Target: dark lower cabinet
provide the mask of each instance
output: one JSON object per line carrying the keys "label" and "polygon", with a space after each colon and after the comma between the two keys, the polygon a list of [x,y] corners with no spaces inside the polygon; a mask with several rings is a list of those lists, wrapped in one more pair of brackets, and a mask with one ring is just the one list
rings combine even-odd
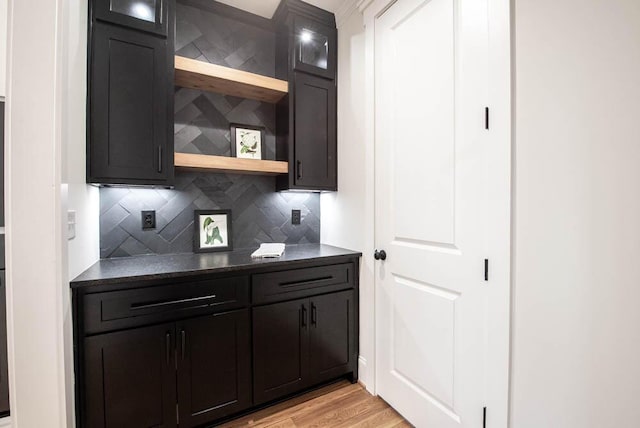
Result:
{"label": "dark lower cabinet", "polygon": [[283,396],[303,388],[307,379],[308,366],[305,361],[308,351],[308,299],[305,299],[253,308],[253,343],[254,365],[254,400],[257,405]]}
{"label": "dark lower cabinet", "polygon": [[[78,428],[185,428],[205,427],[258,406],[281,399],[322,383],[342,377],[357,380],[358,259],[353,257],[338,260],[301,264],[289,269],[267,268],[215,275],[187,275],[175,278],[90,286],[74,289],[73,299],[76,355]],[[6,380],[0,371],[0,385]]]}
{"label": "dark lower cabinet", "polygon": [[354,372],[357,359],[355,328],[355,313],[354,292],[350,290],[311,298],[253,308],[254,376],[254,398],[256,404],[267,402],[304,388]]}
{"label": "dark lower cabinet", "polygon": [[310,373],[312,377],[312,383],[320,383],[326,380],[332,379],[351,371],[353,366],[357,363],[357,354],[355,346],[355,304],[353,291],[345,291],[312,298],[310,303],[311,311],[310,342],[309,346],[310,368]]}
{"label": "dark lower cabinet", "polygon": [[86,420],[84,426],[94,428],[130,428],[151,427],[168,428],[177,426],[176,411],[175,331],[174,323],[143,328],[89,337],[84,340]]}
{"label": "dark lower cabinet", "polygon": [[252,402],[250,329],[249,322],[249,309],[212,315],[177,323],[178,341],[178,397],[180,417],[180,427],[195,427],[240,411],[250,407]]}

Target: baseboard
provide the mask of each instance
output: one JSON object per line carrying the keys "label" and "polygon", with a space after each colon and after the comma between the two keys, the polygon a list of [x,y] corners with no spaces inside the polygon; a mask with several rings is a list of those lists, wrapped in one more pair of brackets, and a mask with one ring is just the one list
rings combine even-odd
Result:
{"label": "baseboard", "polygon": [[373,383],[368,369],[367,360],[363,356],[359,356],[358,361],[359,382],[369,393],[374,394]]}

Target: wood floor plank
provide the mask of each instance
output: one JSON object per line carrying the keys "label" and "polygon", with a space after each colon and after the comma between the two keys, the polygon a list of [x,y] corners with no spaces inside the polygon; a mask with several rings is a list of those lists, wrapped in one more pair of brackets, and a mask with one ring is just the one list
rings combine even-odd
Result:
{"label": "wood floor plank", "polygon": [[333,400],[325,406],[314,411],[303,413],[305,414],[294,415],[292,418],[295,424],[299,426],[318,428],[325,427],[332,427],[343,422],[356,414],[372,396],[365,391],[359,390],[340,399]]}
{"label": "wood floor plank", "polygon": [[[339,403],[350,402],[355,399],[358,399],[358,395],[363,394],[363,390],[356,385],[350,385],[333,393],[318,397],[300,404],[292,408],[279,413],[271,417],[260,420],[254,427],[263,427],[272,422],[274,418],[286,416],[291,418],[297,426],[300,426],[297,419],[317,415],[326,409],[336,405]],[[354,394],[357,398],[353,398]]]}
{"label": "wood floor plank", "polygon": [[347,428],[355,427],[360,428],[408,428],[413,427],[405,420],[381,398],[372,396],[359,384],[352,384],[347,381],[342,381],[318,389],[228,422],[219,426],[223,428]]}
{"label": "wood floor plank", "polygon": [[[400,423],[407,423],[394,409],[390,407],[384,401],[380,400],[386,405],[386,408],[358,422],[354,423],[351,427],[356,428],[392,428],[396,426]],[[408,424],[405,426],[409,427],[412,425]]]}
{"label": "wood floor plank", "polygon": [[[353,385],[345,379],[344,381],[339,381],[283,402],[275,404],[264,409],[251,413],[247,415],[220,425],[219,428],[232,428],[253,427],[258,423],[268,420],[272,421],[285,419],[289,417],[290,413],[295,411],[299,405],[319,397],[331,396],[335,391],[343,391],[348,387]],[[279,418],[276,416],[282,412],[284,417]]]}
{"label": "wood floor plank", "polygon": [[336,424],[331,428],[350,428],[356,425],[370,417],[370,416],[375,415],[389,408],[389,405],[382,400],[376,397],[370,397],[367,402],[363,403],[360,409],[350,418],[341,423]]}

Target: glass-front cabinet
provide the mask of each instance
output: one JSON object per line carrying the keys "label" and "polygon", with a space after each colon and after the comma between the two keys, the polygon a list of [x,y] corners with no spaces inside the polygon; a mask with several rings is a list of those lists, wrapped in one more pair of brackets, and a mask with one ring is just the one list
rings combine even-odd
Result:
{"label": "glass-front cabinet", "polygon": [[335,79],[336,65],[335,63],[336,59],[337,39],[336,29],[302,17],[296,17],[293,36],[295,48],[293,58],[294,60],[293,69],[331,79]]}
{"label": "glass-front cabinet", "polygon": [[97,19],[122,25],[131,28],[163,35],[167,35],[167,16],[168,8],[166,2],[169,0],[99,0],[95,2],[95,15]]}

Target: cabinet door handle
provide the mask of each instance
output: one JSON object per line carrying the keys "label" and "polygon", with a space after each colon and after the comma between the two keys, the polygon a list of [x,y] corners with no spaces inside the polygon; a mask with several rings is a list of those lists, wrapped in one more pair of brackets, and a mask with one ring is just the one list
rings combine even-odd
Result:
{"label": "cabinet door handle", "polygon": [[311,303],[311,324],[315,326],[317,326],[317,308],[315,304],[313,303]]}
{"label": "cabinet door handle", "polygon": [[171,335],[170,333],[166,333],[166,344],[165,342],[166,350],[166,359],[167,365],[170,365],[171,342]]}
{"label": "cabinet door handle", "polygon": [[162,173],[162,164],[163,159],[162,146],[158,146],[158,173]]}
{"label": "cabinet door handle", "polygon": [[302,327],[306,327],[307,325],[307,310],[304,304],[302,306],[302,318],[301,323],[302,321]]}
{"label": "cabinet door handle", "polygon": [[298,160],[297,163],[297,179],[302,179],[303,174],[302,173],[302,161]]}
{"label": "cabinet door handle", "polygon": [[186,339],[186,335],[185,330],[181,330],[181,357],[184,362],[185,357]]}

